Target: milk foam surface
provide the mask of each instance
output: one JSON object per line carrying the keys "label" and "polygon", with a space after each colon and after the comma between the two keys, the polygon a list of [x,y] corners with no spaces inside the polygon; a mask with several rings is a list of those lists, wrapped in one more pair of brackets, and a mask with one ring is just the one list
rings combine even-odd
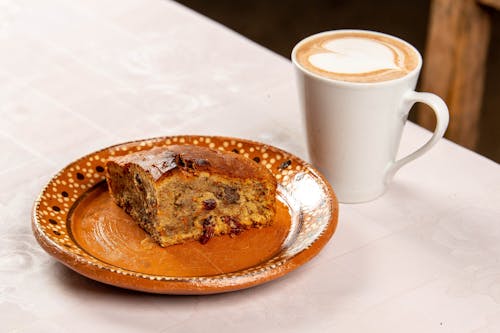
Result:
{"label": "milk foam surface", "polygon": [[326,71],[340,73],[365,73],[383,69],[398,69],[400,68],[396,62],[395,54],[391,48],[378,42],[362,38],[342,38],[326,42],[322,46],[326,52],[313,54],[309,58],[310,63],[316,67]]}

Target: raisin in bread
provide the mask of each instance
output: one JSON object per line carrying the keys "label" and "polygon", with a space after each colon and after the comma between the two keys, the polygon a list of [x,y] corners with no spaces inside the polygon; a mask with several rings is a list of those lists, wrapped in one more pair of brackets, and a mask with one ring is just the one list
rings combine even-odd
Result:
{"label": "raisin in bread", "polygon": [[224,234],[237,235],[245,229],[253,227],[262,227],[272,224],[275,212],[276,180],[269,170],[254,161],[232,152],[228,152],[190,145],[173,145],[129,154],[124,156],[111,158],[107,163],[106,177],[111,195],[116,204],[123,208],[154,240],[162,246],[177,244],[190,240],[198,240],[205,244],[211,237]]}

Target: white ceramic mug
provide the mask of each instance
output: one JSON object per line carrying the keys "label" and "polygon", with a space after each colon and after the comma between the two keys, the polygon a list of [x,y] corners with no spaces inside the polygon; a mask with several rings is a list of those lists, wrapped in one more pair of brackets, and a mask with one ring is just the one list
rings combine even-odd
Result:
{"label": "white ceramic mug", "polygon": [[[327,32],[308,37],[297,44],[291,53],[295,69],[299,94],[306,125],[309,156],[312,162],[329,180],[340,202],[347,203],[365,202],[376,198],[385,192],[388,184],[400,167],[425,153],[444,135],[449,119],[448,109],[442,99],[433,94],[414,91],[422,64],[421,55],[413,46],[393,36],[369,31],[353,30],[340,30]],[[393,39],[404,43],[412,49],[417,57],[416,67],[402,77],[384,81],[364,83],[352,82],[329,78],[310,71],[300,64],[297,59],[297,50],[303,44],[318,36],[346,32],[360,32]],[[411,106],[417,102],[425,103],[435,112],[437,124],[431,139],[413,153],[399,160],[395,160],[404,127]]]}

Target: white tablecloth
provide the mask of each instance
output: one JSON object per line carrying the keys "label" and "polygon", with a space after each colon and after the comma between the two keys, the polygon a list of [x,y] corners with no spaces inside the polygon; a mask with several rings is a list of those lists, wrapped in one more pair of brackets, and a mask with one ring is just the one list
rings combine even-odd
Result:
{"label": "white tablecloth", "polygon": [[[239,292],[209,296],[170,296],[139,293],[103,285],[78,275],[50,257],[36,243],[30,229],[30,212],[36,195],[55,172],[82,154],[131,139],[177,134],[210,134],[242,137],[270,143],[307,159],[305,142],[290,62],[212,21],[173,2],[154,0],[73,0],[3,0],[0,5],[0,332],[261,332],[329,332],[335,330],[342,332],[500,332],[500,167],[495,163],[443,139],[430,153],[400,170],[390,190],[381,198],[367,204],[341,205],[338,231],[317,258],[279,280]],[[431,134],[409,123],[402,140],[401,155],[416,149]]]}

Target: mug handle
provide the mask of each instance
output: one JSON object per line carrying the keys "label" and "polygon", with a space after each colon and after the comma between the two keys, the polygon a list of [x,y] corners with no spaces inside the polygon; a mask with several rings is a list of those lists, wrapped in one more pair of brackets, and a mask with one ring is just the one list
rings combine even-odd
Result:
{"label": "mug handle", "polygon": [[416,103],[419,102],[426,104],[433,110],[436,116],[436,126],[432,137],[421,147],[414,152],[398,160],[393,162],[388,166],[385,179],[386,183],[390,181],[398,170],[404,165],[412,161],[421,156],[433,147],[443,136],[447,128],[449,121],[449,114],[447,106],[441,98],[434,94],[425,92],[420,92],[410,91],[404,95],[404,100],[405,110],[410,110],[411,106]]}

